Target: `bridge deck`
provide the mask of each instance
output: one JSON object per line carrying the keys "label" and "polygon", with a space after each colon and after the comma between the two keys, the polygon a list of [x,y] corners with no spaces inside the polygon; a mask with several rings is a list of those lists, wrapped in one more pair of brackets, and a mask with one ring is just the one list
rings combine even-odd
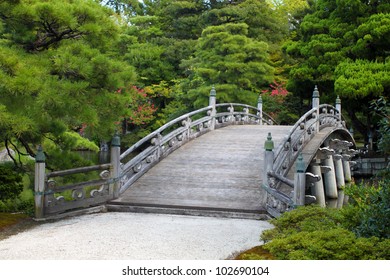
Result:
{"label": "bridge deck", "polygon": [[110,203],[111,210],[126,211],[137,211],[148,212],[153,207],[165,212],[169,209],[182,209],[198,211],[195,215],[202,215],[202,210],[216,211],[258,213],[266,213],[264,209],[265,199],[264,190],[261,189],[264,145],[268,132],[271,132],[276,147],[291,128],[290,126],[273,126],[239,125],[225,127],[208,133],[188,143],[174,152],[150,170],[118,198]]}

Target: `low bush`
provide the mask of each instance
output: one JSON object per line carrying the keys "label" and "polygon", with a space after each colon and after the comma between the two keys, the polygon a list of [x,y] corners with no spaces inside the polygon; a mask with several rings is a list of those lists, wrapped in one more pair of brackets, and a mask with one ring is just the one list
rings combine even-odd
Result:
{"label": "low bush", "polygon": [[299,259],[322,260],[335,260],[348,259],[352,260],[361,259],[390,259],[390,239],[374,237],[359,237],[353,232],[347,229],[345,225],[351,226],[348,221],[349,217],[347,214],[351,215],[351,208],[344,212],[336,209],[322,208],[318,206],[304,206],[285,213],[280,217],[270,222],[276,227],[262,232],[261,239],[266,243],[262,248],[268,251],[277,259],[294,260]]}
{"label": "low bush", "polygon": [[339,227],[335,227],[328,230],[320,230],[296,232],[285,236],[282,238],[277,238],[263,246],[267,250],[277,259],[296,260],[356,260],[379,259],[388,259],[390,255],[389,251],[390,247],[390,239],[381,240],[375,237],[367,238],[357,238],[354,233],[343,228]]}
{"label": "low bush", "polygon": [[19,173],[14,170],[12,165],[4,164],[0,164],[0,201],[5,201],[5,200],[17,198],[23,190],[23,181],[22,177]]}
{"label": "low bush", "polygon": [[375,183],[375,185],[360,184],[358,185],[351,185],[346,188],[345,192],[349,197],[349,201],[350,205],[343,209],[344,216],[348,218],[349,224],[344,223],[346,227],[352,231],[358,236],[365,237],[375,236],[381,238],[390,238],[390,179],[385,179]]}
{"label": "low bush", "polygon": [[22,212],[31,216],[34,212],[34,200],[33,191],[31,187],[31,181],[28,175],[24,173],[18,172],[13,164],[0,164],[0,212],[6,212],[11,213]]}

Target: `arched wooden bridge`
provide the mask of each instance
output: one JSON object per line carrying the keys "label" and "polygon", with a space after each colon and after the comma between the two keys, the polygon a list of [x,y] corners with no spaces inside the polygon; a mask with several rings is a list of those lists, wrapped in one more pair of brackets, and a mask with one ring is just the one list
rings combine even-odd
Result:
{"label": "arched wooden bridge", "polygon": [[[294,126],[279,126],[262,109],[262,102],[260,97],[257,107],[233,103],[216,104],[216,91],[211,89],[209,106],[184,115],[166,124],[144,138],[121,154],[120,149],[119,137],[114,137],[111,150],[111,163],[50,173],[45,173],[44,160],[39,152],[36,161],[36,219],[45,219],[64,216],[76,213],[99,210],[198,215],[264,219],[270,216],[275,216],[296,206],[314,202],[324,206],[329,203],[341,207],[344,197],[340,187],[351,180],[350,159],[355,154],[353,137],[348,131],[341,116],[341,101],[336,99],[336,107],[319,104],[319,94],[316,88],[313,93],[313,108],[298,120]],[[93,172],[100,170],[100,179],[63,186],[58,186],[61,177],[78,173]]]}

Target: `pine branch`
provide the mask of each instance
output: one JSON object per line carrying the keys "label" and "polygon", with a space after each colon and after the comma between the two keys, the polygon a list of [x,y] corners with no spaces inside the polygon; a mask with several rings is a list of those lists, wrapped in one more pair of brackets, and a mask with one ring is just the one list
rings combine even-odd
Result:
{"label": "pine branch", "polygon": [[9,141],[7,137],[5,140],[5,146],[7,150],[8,155],[12,160],[13,161],[15,166],[18,166],[18,164],[15,158],[13,157],[8,144]]}

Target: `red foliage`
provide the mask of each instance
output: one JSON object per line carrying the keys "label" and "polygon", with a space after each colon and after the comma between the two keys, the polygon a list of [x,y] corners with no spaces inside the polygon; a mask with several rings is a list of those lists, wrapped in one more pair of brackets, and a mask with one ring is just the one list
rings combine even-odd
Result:
{"label": "red foliage", "polygon": [[285,87],[286,82],[281,82],[279,83],[275,81],[272,81],[274,82],[269,85],[270,89],[261,90],[263,91],[261,92],[266,94],[268,93],[272,96],[283,96],[283,97],[287,95],[288,93],[288,92]]}
{"label": "red foliage", "polygon": [[139,88],[136,86],[132,86],[129,92],[130,101],[128,105],[130,110],[129,115],[125,117],[129,124],[137,125],[141,125],[145,124],[149,122],[154,119],[154,113],[158,110],[152,102],[147,93],[144,89]]}

